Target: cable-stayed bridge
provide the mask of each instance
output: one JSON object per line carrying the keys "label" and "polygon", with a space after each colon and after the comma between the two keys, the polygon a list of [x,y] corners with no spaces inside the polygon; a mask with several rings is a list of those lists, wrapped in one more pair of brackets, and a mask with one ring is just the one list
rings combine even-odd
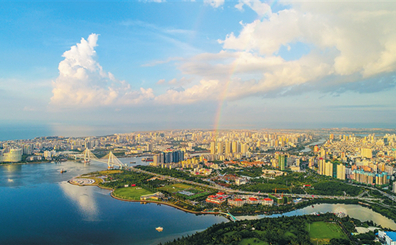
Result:
{"label": "cable-stayed bridge", "polygon": [[123,163],[114,155],[112,151],[111,151],[105,156],[101,158],[96,157],[88,148],[84,150],[83,155],[83,161],[85,164],[89,164],[92,160],[104,163],[107,163],[109,169],[110,168],[118,167],[122,169],[122,168],[127,167],[127,164]]}

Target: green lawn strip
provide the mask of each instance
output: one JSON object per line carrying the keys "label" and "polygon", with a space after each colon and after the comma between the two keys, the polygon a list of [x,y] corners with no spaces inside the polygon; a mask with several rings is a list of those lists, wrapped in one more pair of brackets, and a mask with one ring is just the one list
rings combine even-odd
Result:
{"label": "green lawn strip", "polygon": [[239,242],[239,245],[250,245],[248,244],[253,245],[268,245],[268,243],[260,240],[261,239],[255,238],[246,238]]}
{"label": "green lawn strip", "polygon": [[205,197],[211,194],[210,192],[202,192],[204,193],[199,193],[195,195],[186,197],[186,199],[191,200],[193,200],[197,198],[205,196]]}
{"label": "green lawn strip", "polygon": [[180,183],[175,183],[177,184],[174,184],[166,186],[160,188],[160,190],[162,190],[172,193],[178,192],[183,190],[193,188],[193,186],[188,185]]}
{"label": "green lawn strip", "polygon": [[323,244],[327,244],[333,238],[339,238],[348,239],[346,235],[344,234],[342,230],[337,224],[320,221],[321,222],[315,222],[310,224],[307,224],[307,228],[309,232],[309,234],[313,243]]}
{"label": "green lawn strip", "polygon": [[140,200],[140,197],[143,195],[153,194],[152,192],[140,187],[128,187],[124,188],[119,188],[114,191],[114,196],[125,199],[132,200]]}

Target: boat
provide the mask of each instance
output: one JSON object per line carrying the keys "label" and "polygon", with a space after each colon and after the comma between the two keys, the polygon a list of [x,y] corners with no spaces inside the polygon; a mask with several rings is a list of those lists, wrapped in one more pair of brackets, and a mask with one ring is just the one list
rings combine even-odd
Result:
{"label": "boat", "polygon": [[64,173],[68,171],[61,169],[60,173]]}
{"label": "boat", "polygon": [[130,164],[136,164],[136,162],[135,161],[131,161]]}
{"label": "boat", "polygon": [[159,227],[155,228],[158,232],[162,232],[163,231],[163,227]]}
{"label": "boat", "polygon": [[153,158],[142,158],[141,161],[144,162],[153,162]]}

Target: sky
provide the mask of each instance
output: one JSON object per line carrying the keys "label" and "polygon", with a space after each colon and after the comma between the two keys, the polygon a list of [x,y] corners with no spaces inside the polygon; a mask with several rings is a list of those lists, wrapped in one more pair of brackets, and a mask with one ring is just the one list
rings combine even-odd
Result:
{"label": "sky", "polygon": [[72,131],[94,127],[132,131],[172,129],[227,129],[361,127],[375,127],[396,128],[396,4],[393,0],[365,1],[347,0],[343,1],[321,0],[314,1],[206,0],[187,1],[179,0],[103,1],[99,0],[39,1],[0,0],[0,104],[0,125],[49,125],[53,128],[68,128]]}

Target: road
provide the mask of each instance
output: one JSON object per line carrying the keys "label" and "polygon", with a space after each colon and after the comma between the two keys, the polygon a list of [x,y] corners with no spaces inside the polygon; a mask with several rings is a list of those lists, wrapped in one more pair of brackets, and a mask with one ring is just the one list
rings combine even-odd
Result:
{"label": "road", "polygon": [[374,187],[368,186],[364,186],[351,183],[347,183],[350,185],[364,188],[368,188],[369,189],[378,191],[380,193],[384,196],[388,198],[393,201],[396,201],[396,196],[392,195],[389,194]]}
{"label": "road", "polygon": [[[262,193],[236,190],[224,187],[216,184],[212,185],[209,185],[195,182],[182,179],[176,178],[170,176],[158,174],[143,170],[132,167],[128,167],[129,170],[140,173],[143,173],[156,176],[162,178],[171,180],[177,182],[190,184],[206,188],[215,189],[224,192],[236,194],[240,194],[266,196],[274,193]],[[382,200],[379,198],[373,198],[358,196],[359,197],[341,196],[318,195],[304,194],[289,194],[293,197],[303,198],[307,199],[322,198],[330,199],[351,200],[356,200],[371,201],[375,201]]]}

